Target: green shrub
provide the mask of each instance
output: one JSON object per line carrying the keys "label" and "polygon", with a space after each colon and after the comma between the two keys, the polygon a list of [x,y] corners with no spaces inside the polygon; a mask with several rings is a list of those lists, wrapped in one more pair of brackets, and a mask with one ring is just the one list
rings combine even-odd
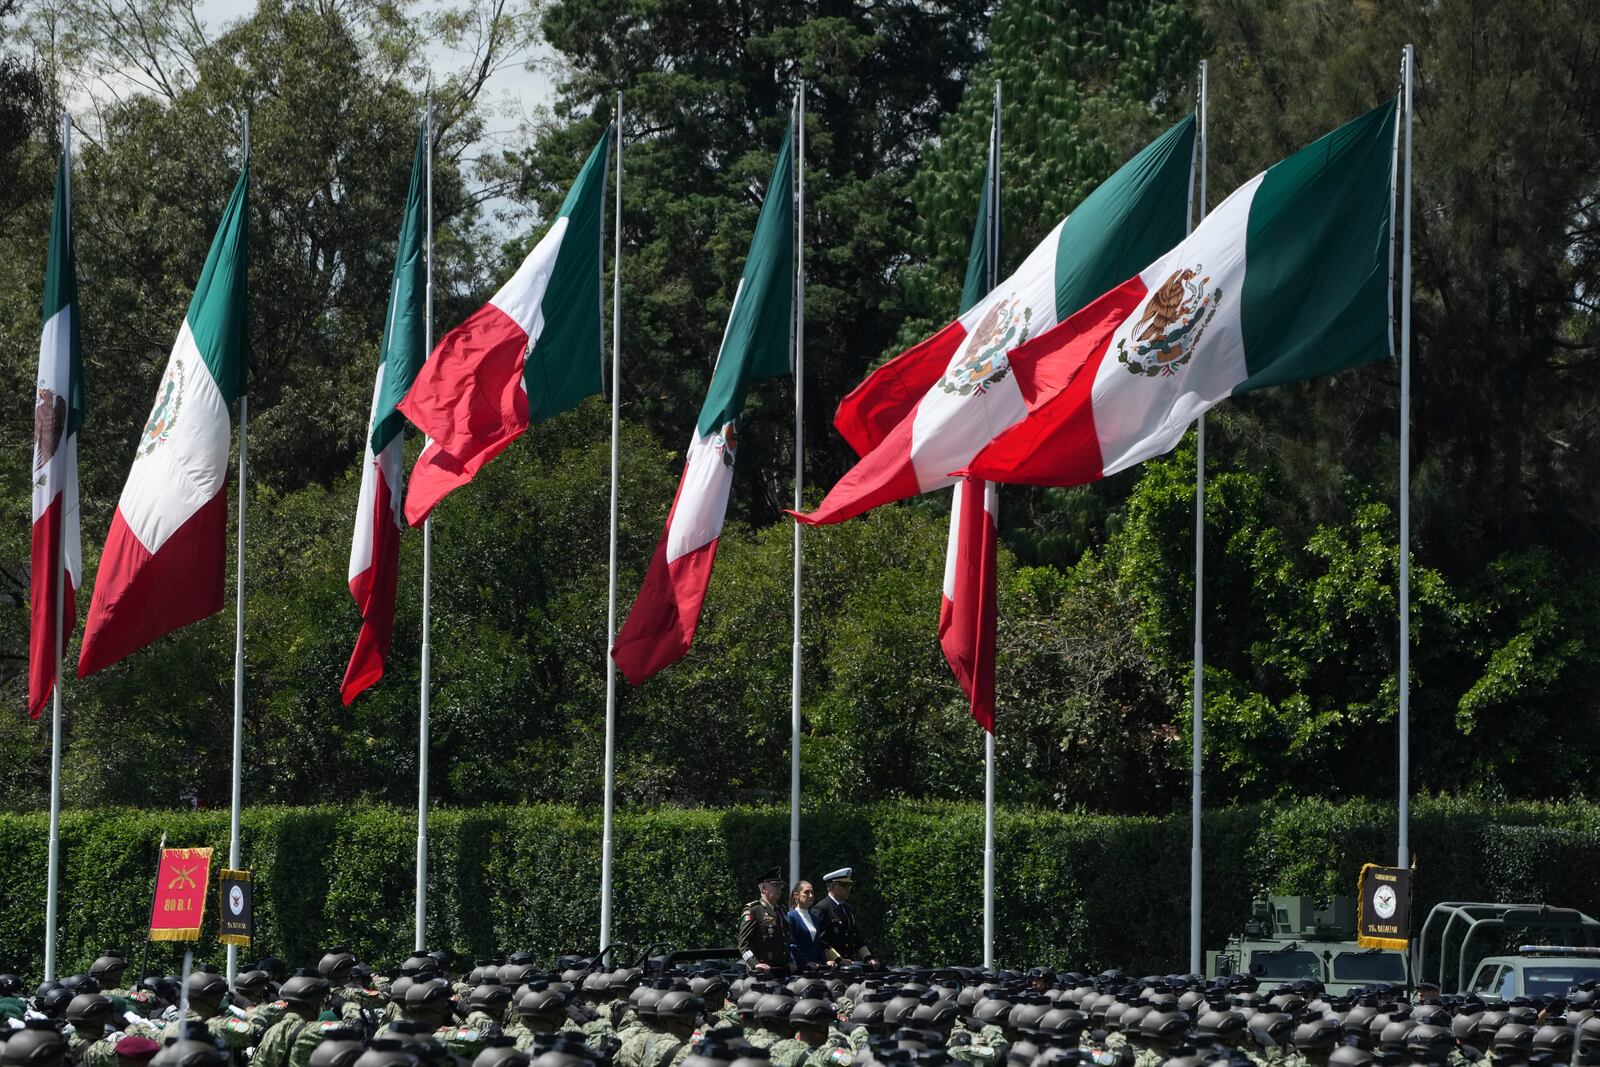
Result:
{"label": "green shrub", "polygon": [[[997,815],[996,959],[1005,964],[1041,963],[1147,972],[1184,966],[1188,940],[1189,822],[1187,816],[1129,817],[1002,809]],[[547,958],[568,950],[593,950],[598,924],[599,812],[559,805],[436,810],[429,819],[429,941],[474,958],[521,947]],[[256,873],[257,952],[308,962],[336,941],[383,965],[410,954],[414,903],[415,812],[397,807],[250,808],[242,820],[242,855]],[[896,960],[929,964],[976,960],[981,954],[982,810],[974,805],[905,802],[807,812],[801,829],[808,876],[847,863],[859,871],[855,902],[876,947]],[[614,937],[630,944],[727,945],[739,905],[753,895],[753,879],[787,854],[788,811],[778,808],[620,810],[615,821]],[[1583,802],[1490,806],[1443,798],[1418,798],[1410,834],[1417,857],[1419,908],[1442,899],[1542,900],[1600,913],[1600,806]],[[1245,916],[1252,896],[1261,892],[1351,893],[1360,864],[1393,857],[1393,810],[1377,803],[1309,800],[1290,805],[1244,806],[1207,812],[1205,824],[1203,943],[1217,947]],[[139,957],[158,845],[213,847],[213,870],[226,865],[227,813],[99,809],[63,814],[59,971],[70,974],[107,949]],[[43,814],[0,815],[0,969],[38,975],[41,966],[47,823]],[[182,947],[160,942],[149,949],[151,969],[174,967]],[[213,900],[198,957],[219,960]]]}

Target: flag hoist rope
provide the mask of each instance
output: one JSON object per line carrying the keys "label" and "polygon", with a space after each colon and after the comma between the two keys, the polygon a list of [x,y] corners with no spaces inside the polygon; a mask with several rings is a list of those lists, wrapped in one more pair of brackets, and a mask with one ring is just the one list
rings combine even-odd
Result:
{"label": "flag hoist rope", "polygon": [[[1203,651],[1205,488],[1205,417],[1203,412],[1197,419],[1195,492],[1193,666],[1191,717],[1192,733],[1191,857],[1190,874],[1189,969],[1191,973],[1202,974],[1202,799],[1204,726],[1203,715]],[[1204,218],[1206,212],[1208,74],[1208,62],[1201,60],[1197,110],[1196,167],[1190,178],[1198,187],[1198,203],[1191,192],[1188,230],[1192,230],[1194,221]]]}
{"label": "flag hoist rope", "polygon": [[[239,397],[238,518],[236,550],[236,612],[234,697],[232,743],[232,790],[230,824],[229,867],[235,870],[241,869],[240,842],[240,825],[242,790],[242,751],[244,672],[245,571],[247,471],[248,366],[242,375],[246,380]],[[230,943],[226,953],[226,971],[229,988],[233,988],[237,970],[238,946]],[[243,114],[242,137],[244,167],[248,166],[250,155],[250,115],[248,109]],[[246,229],[248,234],[248,194],[245,195]]]}
{"label": "flag hoist rope", "polygon": [[[423,525],[423,574],[422,578],[417,821],[414,949],[421,953],[426,947],[426,898],[428,835],[427,831],[431,695],[431,511]],[[424,254],[425,281],[424,292],[424,359],[431,355],[433,311],[432,261],[433,204],[432,199],[433,107],[430,99],[424,109],[425,187],[426,214]]]}
{"label": "flag hoist rope", "polygon": [[[55,677],[52,696],[51,753],[44,964],[44,981],[55,979],[56,938],[60,851],[59,833],[63,726],[64,590],[66,526],[68,521],[65,479],[61,484],[61,520],[58,524],[54,583],[54,635]],[[65,234],[71,247],[71,121],[69,113],[63,113],[61,121],[61,161],[64,189]],[[75,317],[80,313],[75,301],[68,314]],[[70,403],[71,387],[70,378],[66,392]]]}
{"label": "flag hoist rope", "polygon": [[[983,916],[983,964],[986,969],[994,965],[995,877],[995,808],[996,752],[994,730],[984,730],[985,759],[984,869],[983,874],[984,911]],[[986,240],[986,291],[992,291],[998,285],[1000,254],[1000,161],[1002,84],[997,78],[994,88],[993,114],[989,164],[990,186],[987,197]],[[979,608],[980,623],[977,628],[979,645],[983,642],[980,604],[964,606],[968,609]],[[979,658],[975,656],[972,683],[976,690]],[[997,513],[994,517],[997,537],[999,517]],[[980,591],[980,598],[988,593],[986,589]]]}
{"label": "flag hoist rope", "polygon": [[[805,87],[802,81],[795,98],[794,260],[795,282],[793,305],[792,332],[795,411],[795,447],[794,508],[799,512],[803,507],[803,478],[804,288],[805,282],[803,248],[804,231]],[[802,563],[802,523],[793,524],[793,635],[791,671],[791,798],[789,876],[791,882],[798,880],[800,867],[801,733],[802,608],[801,599]]]}
{"label": "flag hoist rope", "polygon": [[614,794],[614,765],[617,669],[611,657],[611,649],[616,638],[619,492],[619,481],[620,331],[622,146],[623,93],[617,92],[615,109],[615,182],[611,385],[611,426],[607,636],[605,651],[606,691],[599,949],[604,950],[611,942],[612,871]]}
{"label": "flag hoist rope", "polygon": [[1410,327],[1412,276],[1411,225],[1412,184],[1412,133],[1414,62],[1414,47],[1408,43],[1403,50],[1404,164],[1405,182],[1403,195],[1400,322],[1399,503],[1399,638],[1398,661],[1399,702],[1397,867],[1410,866],[1409,823],[1410,735],[1409,726],[1409,671],[1410,653],[1409,630],[1410,592],[1409,586],[1410,388]]}

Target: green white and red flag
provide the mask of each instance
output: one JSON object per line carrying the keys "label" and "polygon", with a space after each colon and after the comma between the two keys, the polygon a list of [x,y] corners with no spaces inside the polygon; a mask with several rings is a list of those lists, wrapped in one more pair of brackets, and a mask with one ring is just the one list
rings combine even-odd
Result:
{"label": "green white and red flag", "polygon": [[345,706],[382,677],[392,642],[396,605],[399,539],[405,525],[403,487],[404,418],[397,406],[411,387],[426,355],[425,324],[426,274],[425,250],[426,208],[424,201],[427,127],[418,134],[413,169],[400,228],[385,329],[378,358],[348,572],[348,586],[362,614],[362,623],[340,692]]}
{"label": "green white and red flag", "polygon": [[862,458],[830,491],[816,511],[795,516],[809,525],[841,522],[880,505],[953,485],[954,476],[997,432],[1023,419],[1028,410],[1010,366],[1016,347],[1057,325],[1091,300],[1171,247],[1184,234],[1195,144],[1195,119],[1190,115],[1155,140],[1098,187],[1032,251],[1016,271],[948,326],[874,371],[840,403],[834,425]]}
{"label": "green white and red flag", "polygon": [[612,650],[612,658],[634,686],[684,656],[692,645],[708,586],[732,487],[739,421],[750,383],[791,373],[790,347],[795,275],[793,165],[794,124],[792,120],[778,154],[733,303],[711,381],[690,441],[684,472],[664,530],[640,590]]}
{"label": "green white and red flag", "polygon": [[247,362],[248,166],[246,162],[226,207],[156,393],[153,408],[137,440],[136,453],[102,552],[78,666],[79,677],[94,673],[172,631],[215,613],[223,606],[226,573],[227,489],[231,431],[230,405],[244,392]]}
{"label": "green white and red flag", "polygon": [[1067,486],[1089,482],[1169,451],[1198,416],[1227,397],[1389,358],[1395,105],[1392,100],[1338,129],[1246,182],[1171,251],[1055,329],[1019,348],[1012,361],[1028,416],[998,434],[964,467],[967,473],[1006,482]]}
{"label": "green white and red flag", "polygon": [[441,339],[397,408],[429,438],[413,469],[406,495],[405,516],[417,526],[448,493],[472,480],[479,470],[533,424],[569,410],[601,388],[600,244],[607,161],[612,130],[609,125],[570,188],[557,217],[511,278],[484,305]]}
{"label": "green white and red flag", "polygon": [[32,534],[30,588],[29,714],[37,719],[58,678],[62,650],[57,643],[57,596],[62,597],[60,641],[63,647],[76,622],[75,594],[82,576],[77,461],[78,433],[86,415],[75,262],[68,201],[70,160],[64,147],[59,163],[43,297],[40,354],[34,393],[34,426],[32,470]]}

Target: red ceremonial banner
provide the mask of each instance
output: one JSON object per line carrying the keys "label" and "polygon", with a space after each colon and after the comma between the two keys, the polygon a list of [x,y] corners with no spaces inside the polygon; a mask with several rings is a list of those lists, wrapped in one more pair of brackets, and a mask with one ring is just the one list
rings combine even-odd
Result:
{"label": "red ceremonial banner", "polygon": [[149,940],[178,941],[198,940],[200,936],[209,880],[212,848],[169,848],[162,850],[151,914]]}

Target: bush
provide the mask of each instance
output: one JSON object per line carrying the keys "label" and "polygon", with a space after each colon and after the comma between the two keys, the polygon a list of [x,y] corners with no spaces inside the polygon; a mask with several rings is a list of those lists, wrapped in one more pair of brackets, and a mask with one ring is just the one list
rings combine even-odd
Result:
{"label": "bush", "polygon": [[[1182,967],[1187,958],[1188,816],[1122,817],[1004,809],[997,814],[996,956],[1005,965],[1044,963],[1090,969],[1115,966],[1137,973]],[[593,950],[598,923],[600,819],[596,811],[558,805],[436,810],[429,819],[429,941],[474,958],[523,947],[546,959],[566,950]],[[257,944],[251,951],[309,962],[335,941],[382,965],[408,956],[412,942],[415,815],[393,807],[252,808],[243,814],[242,855],[255,872]],[[860,872],[855,898],[874,946],[897,960],[930,964],[976,960],[981,954],[982,810],[974,805],[900,803],[812,810],[803,818],[802,841],[810,873],[849,863]],[[621,810],[615,822],[615,938],[641,948],[657,939],[688,945],[729,945],[738,906],[753,894],[753,879],[787,852],[786,808]],[[1412,810],[1420,909],[1442,899],[1537,900],[1600,912],[1600,806],[1588,803],[1488,805],[1421,797]],[[1352,893],[1360,865],[1393,855],[1393,810],[1370,801],[1222,808],[1205,815],[1204,944],[1218,947],[1261,892]],[[63,815],[59,971],[71,974],[108,949],[139,957],[158,844],[213,847],[215,872],[227,857],[226,811],[71,810]],[[36,975],[41,968],[47,821],[42,814],[0,815],[0,969]],[[180,947],[161,942],[150,948],[151,969],[173,968]],[[221,958],[213,933],[196,946],[200,958]],[[204,923],[214,930],[214,901]]]}

